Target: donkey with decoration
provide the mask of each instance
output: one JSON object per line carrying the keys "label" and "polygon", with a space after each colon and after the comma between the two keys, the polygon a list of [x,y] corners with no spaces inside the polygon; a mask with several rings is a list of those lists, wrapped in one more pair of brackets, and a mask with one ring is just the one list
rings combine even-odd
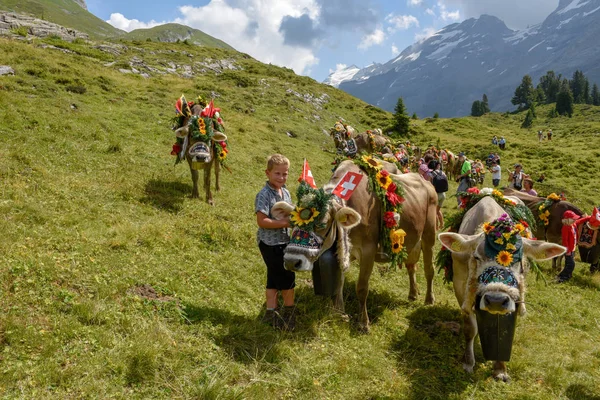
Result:
{"label": "donkey with decoration", "polygon": [[198,182],[200,169],[204,171],[204,185],[206,202],[213,206],[213,200],[211,188],[211,170],[214,164],[216,191],[220,190],[219,180],[220,168],[228,153],[226,141],[227,137],[224,133],[223,123],[220,117],[218,108],[214,108],[212,100],[206,107],[201,100],[198,104],[186,101],[183,95],[176,104],[177,114],[177,126],[175,132],[178,141],[173,147],[173,154],[177,156],[177,164],[185,158],[189,165],[193,183],[192,198],[199,198]]}

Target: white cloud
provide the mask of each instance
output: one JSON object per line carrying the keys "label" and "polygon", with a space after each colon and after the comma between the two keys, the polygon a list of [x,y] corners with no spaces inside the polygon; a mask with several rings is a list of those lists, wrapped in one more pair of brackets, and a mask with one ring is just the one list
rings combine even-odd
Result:
{"label": "white cloud", "polygon": [[[177,8],[182,16],[171,21],[198,29],[229,44],[237,50],[248,54],[264,63],[271,63],[292,68],[297,74],[306,74],[311,66],[318,64],[319,60],[315,54],[315,50],[286,45],[279,30],[282,19],[286,16],[299,17],[306,13],[312,18],[318,17],[319,8],[314,0],[238,0],[234,1],[216,0],[211,0],[207,5],[198,7],[190,6],[184,6]],[[130,30],[139,27],[135,24],[145,24],[135,20],[129,20],[119,13],[120,17],[111,18],[108,22],[121,29],[133,26]],[[158,25],[154,20],[145,27],[151,24]]]}
{"label": "white cloud", "polygon": [[330,68],[329,70],[329,74],[343,70],[347,68],[347,65],[345,64],[343,64],[339,63],[341,64],[336,64],[336,69],[334,70]]}
{"label": "white cloud", "polygon": [[415,41],[418,42],[425,40],[435,34],[437,31],[435,28],[431,27],[423,29],[420,33],[415,34]]}
{"label": "white cloud", "polygon": [[444,4],[455,6],[462,10],[462,14],[465,18],[478,17],[482,14],[486,14],[495,16],[503,20],[508,27],[515,29],[521,29],[525,28],[529,25],[534,25],[540,23],[553,11],[557,8],[560,0],[504,0],[500,1],[496,0],[442,0]]}
{"label": "white cloud", "polygon": [[119,29],[129,32],[136,29],[145,29],[149,28],[166,23],[167,22],[157,22],[153,20],[147,23],[134,19],[129,20],[123,15],[119,13],[112,13],[109,20],[105,21]]}
{"label": "white cloud", "polygon": [[385,34],[381,28],[378,28],[370,34],[364,36],[358,46],[358,49],[365,50],[374,45],[381,44],[385,39]]}
{"label": "white cloud", "polygon": [[435,17],[435,13],[433,9],[431,8],[427,8],[425,11],[425,13],[433,17]]}
{"label": "white cloud", "polygon": [[396,57],[400,52],[396,45],[395,44],[394,42],[391,47],[391,50],[393,57]]}
{"label": "white cloud", "polygon": [[405,30],[409,29],[412,26],[419,27],[419,22],[417,18],[412,15],[398,15],[390,14],[384,19],[396,29]]}
{"label": "white cloud", "polygon": [[418,6],[422,4],[423,2],[423,0],[408,0],[407,4],[410,6]]}
{"label": "white cloud", "polygon": [[449,21],[456,21],[460,20],[460,13],[458,10],[452,11],[448,11],[447,6],[441,1],[439,1],[437,5],[441,19],[446,22]]}

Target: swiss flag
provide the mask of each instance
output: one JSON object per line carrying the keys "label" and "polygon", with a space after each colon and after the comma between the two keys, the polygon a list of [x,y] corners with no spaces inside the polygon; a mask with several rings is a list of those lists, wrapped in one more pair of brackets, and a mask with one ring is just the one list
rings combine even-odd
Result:
{"label": "swiss flag", "polygon": [[351,196],[353,192],[363,177],[363,175],[359,173],[355,173],[349,171],[342,177],[334,189],[332,193],[344,200],[348,200]]}
{"label": "swiss flag", "polygon": [[311,171],[307,161],[308,160],[304,159],[303,168],[302,167],[302,172],[298,180],[298,182],[302,182],[303,181],[307,183],[310,186],[315,189],[317,188]]}

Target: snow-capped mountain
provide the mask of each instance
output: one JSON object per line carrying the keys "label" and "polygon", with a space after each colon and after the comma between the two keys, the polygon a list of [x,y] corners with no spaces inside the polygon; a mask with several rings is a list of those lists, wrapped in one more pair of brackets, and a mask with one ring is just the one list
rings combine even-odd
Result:
{"label": "snow-capped mountain", "polygon": [[341,69],[339,69],[330,74],[326,80],[323,83],[336,87],[338,87],[340,83],[354,79],[352,78],[362,69],[354,65]]}
{"label": "snow-capped mountain", "polygon": [[335,84],[341,89],[369,103],[390,111],[395,107],[398,97],[402,97],[409,114],[415,112],[421,117],[430,116],[437,112],[443,117],[469,115],[473,101],[480,100],[485,92],[492,111],[506,111],[514,108],[510,100],[525,74],[531,75],[535,85],[549,69],[570,79],[575,70],[582,70],[591,83],[600,83],[600,0],[560,0],[557,9],[542,23],[524,30],[513,31],[496,17],[485,15],[447,26],[425,40],[411,45],[396,57],[384,64],[373,64],[358,71],[344,76],[338,75]]}

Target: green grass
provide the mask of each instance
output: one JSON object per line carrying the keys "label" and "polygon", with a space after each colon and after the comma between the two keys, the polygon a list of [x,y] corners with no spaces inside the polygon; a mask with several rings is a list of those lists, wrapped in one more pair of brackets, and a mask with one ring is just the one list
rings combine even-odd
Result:
{"label": "green grass", "polygon": [[[70,53],[41,48],[39,39],[29,44],[0,39],[0,58],[15,70],[15,76],[0,77],[0,265],[0,352],[1,356],[0,393],[5,398],[194,398],[205,399],[266,398],[397,399],[598,398],[600,391],[599,301],[600,277],[587,274],[585,265],[578,263],[573,281],[561,286],[529,278],[528,317],[519,320],[509,372],[514,380],[508,385],[492,381],[490,363],[484,361],[477,343],[475,375],[469,376],[460,369],[463,338],[435,325],[439,321],[459,321],[460,315],[452,290],[435,276],[436,306],[407,302],[408,286],[405,270],[372,275],[368,307],[373,324],[370,336],[358,334],[354,317],[348,324],[331,313],[328,302],[313,296],[308,274],[297,274],[298,328],[294,333],[280,333],[260,324],[259,317],[264,301],[265,270],[255,242],[254,196],[263,185],[266,157],[280,151],[292,160],[290,187],[294,193],[303,157],[307,157],[319,185],[330,177],[332,155],[320,150],[334,147],[325,133],[341,116],[360,131],[389,124],[391,116],[341,92],[280,67],[265,65],[234,51],[173,44],[119,42],[127,47],[117,57],[93,48],[93,43],[74,43]],[[493,134],[508,138],[508,148],[502,155],[503,168],[519,160],[527,173],[545,172],[549,180],[539,191],[564,190],[575,203],[589,211],[597,202],[598,140],[600,109],[577,106],[574,118],[537,119],[530,131],[519,129],[523,114],[415,121],[413,141],[423,146],[438,139],[454,152],[465,150],[474,158],[485,157]],[[190,98],[215,91],[229,137],[231,174],[222,172],[222,191],[215,194],[215,207],[190,198],[191,182],[187,165],[174,166],[170,150],[175,137],[169,127],[175,101],[183,92]],[[169,62],[185,65],[189,52],[196,58],[233,59],[244,70],[218,76],[211,72],[189,79],[157,74],[148,79],[117,71],[135,56],[157,68]],[[346,281],[346,310],[355,317],[359,305],[353,288],[358,275],[354,263]],[[553,128],[554,141],[537,143],[536,130]],[[137,295],[148,284],[156,290],[154,297]],[[444,206],[445,213],[456,211],[452,198]],[[323,106],[303,98],[320,98],[325,94]],[[541,264],[547,276],[553,276],[548,263]],[[538,107],[538,116],[547,115],[548,107]]]}

